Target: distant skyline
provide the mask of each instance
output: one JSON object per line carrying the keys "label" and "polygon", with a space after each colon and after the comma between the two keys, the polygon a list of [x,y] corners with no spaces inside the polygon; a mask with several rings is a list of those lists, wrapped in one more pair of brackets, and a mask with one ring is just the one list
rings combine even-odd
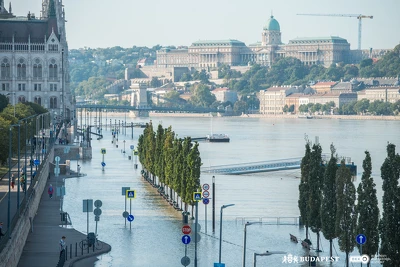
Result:
{"label": "distant skyline", "polygon": [[[282,34],[282,42],[287,44],[289,40],[299,37],[314,37],[337,36],[344,38],[351,44],[351,49],[356,49],[358,40],[358,22],[357,18],[337,17],[301,16],[295,14],[302,13],[337,14],[354,14],[373,15],[374,19],[363,19],[362,24],[362,49],[375,48],[393,48],[400,43],[400,17],[397,13],[400,9],[400,0],[394,0],[338,0],[334,1],[318,0],[302,0],[269,1],[253,0],[244,1],[238,0],[205,0],[198,2],[179,0],[166,1],[160,0],[134,1],[128,0],[101,1],[90,0],[63,0],[66,16],[67,38],[70,49],[88,47],[93,48],[145,46],[151,47],[157,45],[189,46],[195,41],[204,40],[237,39],[248,44],[261,41],[261,32],[272,13],[279,23]],[[42,0],[12,0],[12,10],[15,16],[26,16],[29,11],[39,17]],[[6,0],[4,6],[8,9],[10,0]]]}

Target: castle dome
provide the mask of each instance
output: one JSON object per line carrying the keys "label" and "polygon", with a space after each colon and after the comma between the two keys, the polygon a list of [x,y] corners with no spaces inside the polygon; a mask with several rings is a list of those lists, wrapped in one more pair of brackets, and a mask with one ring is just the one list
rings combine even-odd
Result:
{"label": "castle dome", "polygon": [[271,15],[271,16],[266,25],[264,28],[264,30],[275,31],[280,31],[280,26],[278,22],[274,17],[274,16]]}

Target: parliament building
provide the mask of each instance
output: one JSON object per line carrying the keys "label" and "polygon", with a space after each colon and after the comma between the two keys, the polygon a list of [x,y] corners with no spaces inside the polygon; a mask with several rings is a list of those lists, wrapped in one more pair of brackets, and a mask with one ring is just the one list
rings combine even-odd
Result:
{"label": "parliament building", "polygon": [[361,51],[355,50],[350,50],[350,45],[346,39],[334,36],[318,38],[298,38],[290,40],[288,44],[283,44],[281,40],[280,24],[272,15],[261,33],[262,41],[246,46],[246,44],[237,40],[231,40],[197,41],[187,48],[173,49],[163,48],[157,52],[156,66],[160,68],[179,67],[199,68],[198,69],[218,67],[223,64],[234,66],[241,66],[255,63],[267,66],[271,66],[273,62],[282,57],[296,57],[307,65],[319,64],[328,67],[333,63],[343,62],[348,63],[356,62],[361,59]]}
{"label": "parliament building", "polygon": [[12,14],[11,2],[7,10],[4,5],[4,1],[0,0],[0,93],[6,95],[13,105],[20,102],[34,102],[49,110],[55,118],[70,118],[73,107],[72,97],[69,84],[68,46],[66,38],[65,23],[65,15],[62,0],[42,0],[42,9],[39,17],[30,12],[25,16],[16,16]]}

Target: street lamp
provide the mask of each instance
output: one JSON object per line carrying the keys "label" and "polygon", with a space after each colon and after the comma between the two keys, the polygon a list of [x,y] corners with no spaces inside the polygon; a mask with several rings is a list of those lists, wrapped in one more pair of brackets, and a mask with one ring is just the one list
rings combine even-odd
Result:
{"label": "street lamp", "polygon": [[9,132],[9,170],[8,175],[9,173],[8,192],[8,203],[7,222],[7,226],[8,238],[10,238],[11,232],[11,179],[12,159],[12,128],[15,127],[20,127],[20,125],[18,124],[12,124],[14,125],[10,125]]}
{"label": "street lamp", "polygon": [[125,141],[126,143],[125,139],[123,142],[124,144],[124,148],[123,153],[125,153]]}
{"label": "street lamp", "polygon": [[222,240],[222,223],[223,223],[222,219],[223,213],[223,209],[227,208],[228,207],[236,205],[234,204],[229,204],[221,206],[220,213],[220,232],[219,249],[219,263],[221,263],[221,256]]}
{"label": "street lamp", "polygon": [[263,222],[246,222],[244,226],[244,240],[243,245],[244,243],[243,248],[243,262],[242,266],[245,267],[246,263],[246,244],[247,230],[246,232],[247,226],[255,224],[260,224]]}
{"label": "street lamp", "polygon": [[256,256],[269,256],[275,254],[286,254],[286,252],[282,251],[267,251],[264,253],[254,253],[253,263],[254,263],[253,267],[256,267]]}
{"label": "street lamp", "polygon": [[16,103],[15,99],[16,93],[14,92],[10,93],[5,94],[7,95],[12,95],[10,94],[14,95],[13,99],[14,113],[14,118],[16,115]]}

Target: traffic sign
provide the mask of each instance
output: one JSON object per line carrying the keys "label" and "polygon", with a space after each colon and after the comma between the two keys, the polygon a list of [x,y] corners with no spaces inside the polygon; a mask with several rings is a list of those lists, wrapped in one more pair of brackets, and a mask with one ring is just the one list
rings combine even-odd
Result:
{"label": "traffic sign", "polygon": [[134,149],[134,145],[130,145],[130,149],[133,150]]}
{"label": "traffic sign", "polygon": [[106,148],[101,148],[101,154],[104,154],[102,155],[106,154]]}
{"label": "traffic sign", "polygon": [[186,256],[185,256],[181,258],[181,264],[184,266],[188,266],[190,263],[190,258]]}
{"label": "traffic sign", "polygon": [[135,190],[127,190],[126,193],[126,198],[128,199],[132,199],[136,197],[136,195]]}
{"label": "traffic sign", "polygon": [[356,242],[361,245],[365,244],[367,239],[365,235],[363,234],[358,234],[356,237]]}
{"label": "traffic sign", "polygon": [[208,198],[210,195],[209,191],[205,191],[207,190],[203,191],[203,196],[204,198]]}
{"label": "traffic sign", "polygon": [[193,223],[191,227],[192,229],[196,229],[196,224],[197,224],[197,231],[200,231],[201,229],[201,225],[198,223],[194,223]]}
{"label": "traffic sign", "polygon": [[129,216],[129,213],[126,211],[124,211],[122,215],[125,219],[126,218]]}
{"label": "traffic sign", "polygon": [[202,203],[206,205],[209,204],[209,198],[203,198],[202,202],[204,202]]}
{"label": "traffic sign", "polygon": [[35,159],[34,162],[35,167],[36,166],[40,165],[40,160],[39,159]]}
{"label": "traffic sign", "polygon": [[102,212],[100,208],[95,208],[93,212],[95,214],[93,215],[100,216]]}
{"label": "traffic sign", "polygon": [[225,263],[214,263],[214,267],[225,267]]}
{"label": "traffic sign", "polygon": [[106,165],[106,163],[105,162],[101,162],[101,164],[104,168]]}
{"label": "traffic sign", "polygon": [[202,189],[208,191],[210,188],[209,184],[203,184],[202,188],[204,188]]}
{"label": "traffic sign", "polygon": [[83,212],[93,212],[93,200],[91,199],[87,199],[83,200]]}
{"label": "traffic sign", "polygon": [[201,196],[202,193],[200,192],[194,192],[193,195],[193,200],[196,201],[200,201],[202,197]]}
{"label": "traffic sign", "polygon": [[201,237],[199,233],[196,234],[196,240],[195,238],[196,242],[197,243],[200,241]]}
{"label": "traffic sign", "polygon": [[184,225],[182,228],[182,233],[186,235],[190,234],[191,232],[191,227],[188,225]]}
{"label": "traffic sign", "polygon": [[94,202],[94,206],[98,208],[100,208],[102,205],[102,201],[101,200],[97,200]]}
{"label": "traffic sign", "polygon": [[128,221],[131,222],[134,220],[134,216],[133,215],[129,215],[127,218]]}
{"label": "traffic sign", "polygon": [[126,191],[131,189],[129,188],[131,187],[122,187],[122,195],[125,196],[126,196]]}
{"label": "traffic sign", "polygon": [[182,236],[182,242],[187,245],[188,244],[191,242],[191,239],[189,235],[186,235]]}
{"label": "traffic sign", "polygon": [[60,161],[60,157],[58,156],[56,156],[55,159],[56,162],[59,162]]}

